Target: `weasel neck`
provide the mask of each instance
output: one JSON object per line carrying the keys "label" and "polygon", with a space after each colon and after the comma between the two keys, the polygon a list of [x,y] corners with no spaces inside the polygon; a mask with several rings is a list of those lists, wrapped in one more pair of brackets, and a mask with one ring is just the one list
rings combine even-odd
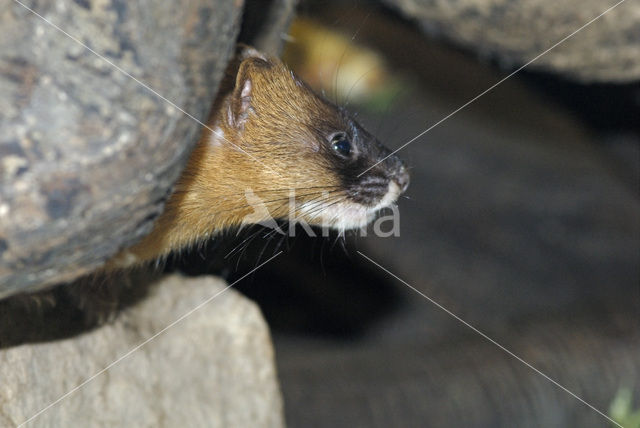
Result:
{"label": "weasel neck", "polygon": [[234,182],[234,175],[225,164],[226,152],[233,149],[232,143],[226,139],[223,129],[213,123],[212,132],[206,128],[202,137],[192,152],[182,175],[176,183],[174,191],[166,203],[164,211],[157,219],[151,232],[135,245],[122,251],[108,261],[104,268],[108,270],[132,267],[167,255],[173,250],[188,247],[225,229],[241,224],[245,214],[242,208],[243,195],[240,183]]}

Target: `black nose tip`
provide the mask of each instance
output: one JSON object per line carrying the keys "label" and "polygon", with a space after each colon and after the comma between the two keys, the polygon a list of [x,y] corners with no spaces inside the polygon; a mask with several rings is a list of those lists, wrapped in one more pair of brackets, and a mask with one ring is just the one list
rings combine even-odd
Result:
{"label": "black nose tip", "polygon": [[397,173],[393,176],[393,180],[397,183],[400,188],[402,193],[404,193],[407,189],[409,185],[410,181],[410,177],[408,172],[405,166],[403,165],[402,165]]}

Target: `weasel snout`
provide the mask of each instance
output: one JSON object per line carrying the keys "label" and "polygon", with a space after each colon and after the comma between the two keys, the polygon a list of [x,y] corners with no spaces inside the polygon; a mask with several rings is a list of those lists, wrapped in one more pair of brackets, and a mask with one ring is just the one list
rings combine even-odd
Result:
{"label": "weasel snout", "polygon": [[407,189],[409,185],[410,181],[410,177],[406,167],[403,162],[400,161],[400,166],[397,171],[391,177],[392,181],[394,181],[398,186],[400,190],[400,194],[404,193]]}
{"label": "weasel snout", "polygon": [[376,211],[382,208],[387,207],[395,203],[401,194],[405,192],[408,187],[410,179],[407,168],[401,160],[395,156],[390,156],[370,171],[365,174],[351,190],[351,199],[355,202],[367,207],[372,211]]}
{"label": "weasel snout", "polygon": [[[384,160],[383,164],[385,171],[391,182],[397,186],[397,194],[396,198],[406,191],[410,182],[410,177],[406,165],[399,157],[394,154]],[[387,156],[388,148],[383,151],[383,155]]]}

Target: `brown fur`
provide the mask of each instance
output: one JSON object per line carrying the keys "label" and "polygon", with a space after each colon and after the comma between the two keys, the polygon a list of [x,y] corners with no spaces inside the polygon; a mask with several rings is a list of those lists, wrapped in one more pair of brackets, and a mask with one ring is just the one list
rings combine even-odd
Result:
{"label": "brown fur", "polygon": [[[158,219],[152,232],[136,245],[118,254],[106,264],[108,269],[146,262],[167,254],[172,250],[182,248],[227,228],[241,225],[245,216],[255,213],[247,201],[245,193],[248,188],[266,204],[273,218],[284,217],[288,214],[290,190],[295,190],[296,203],[318,200],[324,193],[326,202],[337,201],[342,196],[338,190],[340,183],[329,165],[318,156],[317,137],[314,133],[314,123],[321,117],[339,122],[335,107],[317,96],[278,60],[265,58],[250,49],[239,65],[235,86],[232,91],[222,95],[215,104],[209,129],[205,129],[163,213]],[[222,130],[224,140],[217,138],[217,143],[211,143],[212,130]],[[267,219],[251,218],[256,222]]]}
{"label": "brown fur", "polygon": [[[76,322],[81,318],[85,325],[98,325],[112,317],[118,309],[143,297],[148,288],[139,286],[150,277],[148,270],[137,273],[131,268],[162,257],[229,228],[276,218],[302,219],[311,224],[322,224],[343,230],[364,225],[381,206],[392,203],[408,184],[408,175],[402,163],[342,110],[316,95],[277,59],[268,59],[253,49],[246,49],[232,66],[213,107],[211,119],[206,127],[152,232],[135,245],[122,251],[107,262],[101,271],[73,283],[34,295],[18,296],[4,302],[0,310],[0,347],[77,331],[83,327]],[[331,144],[336,133],[350,140],[353,150],[347,157],[337,153]],[[20,329],[14,328],[17,320],[25,317],[38,321]],[[262,200],[264,211],[254,211],[251,197]],[[291,192],[295,192],[294,211],[290,212]],[[36,319],[28,315],[36,309],[42,314]],[[395,194],[390,190],[395,182]]]}

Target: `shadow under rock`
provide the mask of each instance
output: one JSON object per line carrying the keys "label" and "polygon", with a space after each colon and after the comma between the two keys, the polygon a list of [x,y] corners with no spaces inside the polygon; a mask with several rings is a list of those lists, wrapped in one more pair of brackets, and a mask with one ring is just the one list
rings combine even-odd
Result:
{"label": "shadow under rock", "polygon": [[17,346],[22,344],[54,341],[73,337],[98,327],[114,319],[120,311],[137,303],[147,296],[151,287],[159,277],[159,273],[152,270],[142,268],[137,270],[106,275],[96,274],[80,278],[73,282],[56,285],[49,289],[36,293],[16,295],[0,301],[0,349]]}
{"label": "shadow under rock", "polygon": [[332,233],[330,237],[309,237],[302,228],[297,229],[295,238],[288,238],[277,235],[277,239],[264,239],[272,230],[252,228],[236,238],[213,241],[204,249],[190,251],[167,261],[168,270],[178,269],[189,275],[214,274],[221,275],[231,284],[238,280],[280,249],[284,251],[282,255],[240,281],[234,287],[259,305],[273,333],[310,335],[341,340],[357,339],[368,332],[375,324],[402,306],[402,295],[396,286],[377,268],[356,255],[356,242],[353,237],[339,238]]}

